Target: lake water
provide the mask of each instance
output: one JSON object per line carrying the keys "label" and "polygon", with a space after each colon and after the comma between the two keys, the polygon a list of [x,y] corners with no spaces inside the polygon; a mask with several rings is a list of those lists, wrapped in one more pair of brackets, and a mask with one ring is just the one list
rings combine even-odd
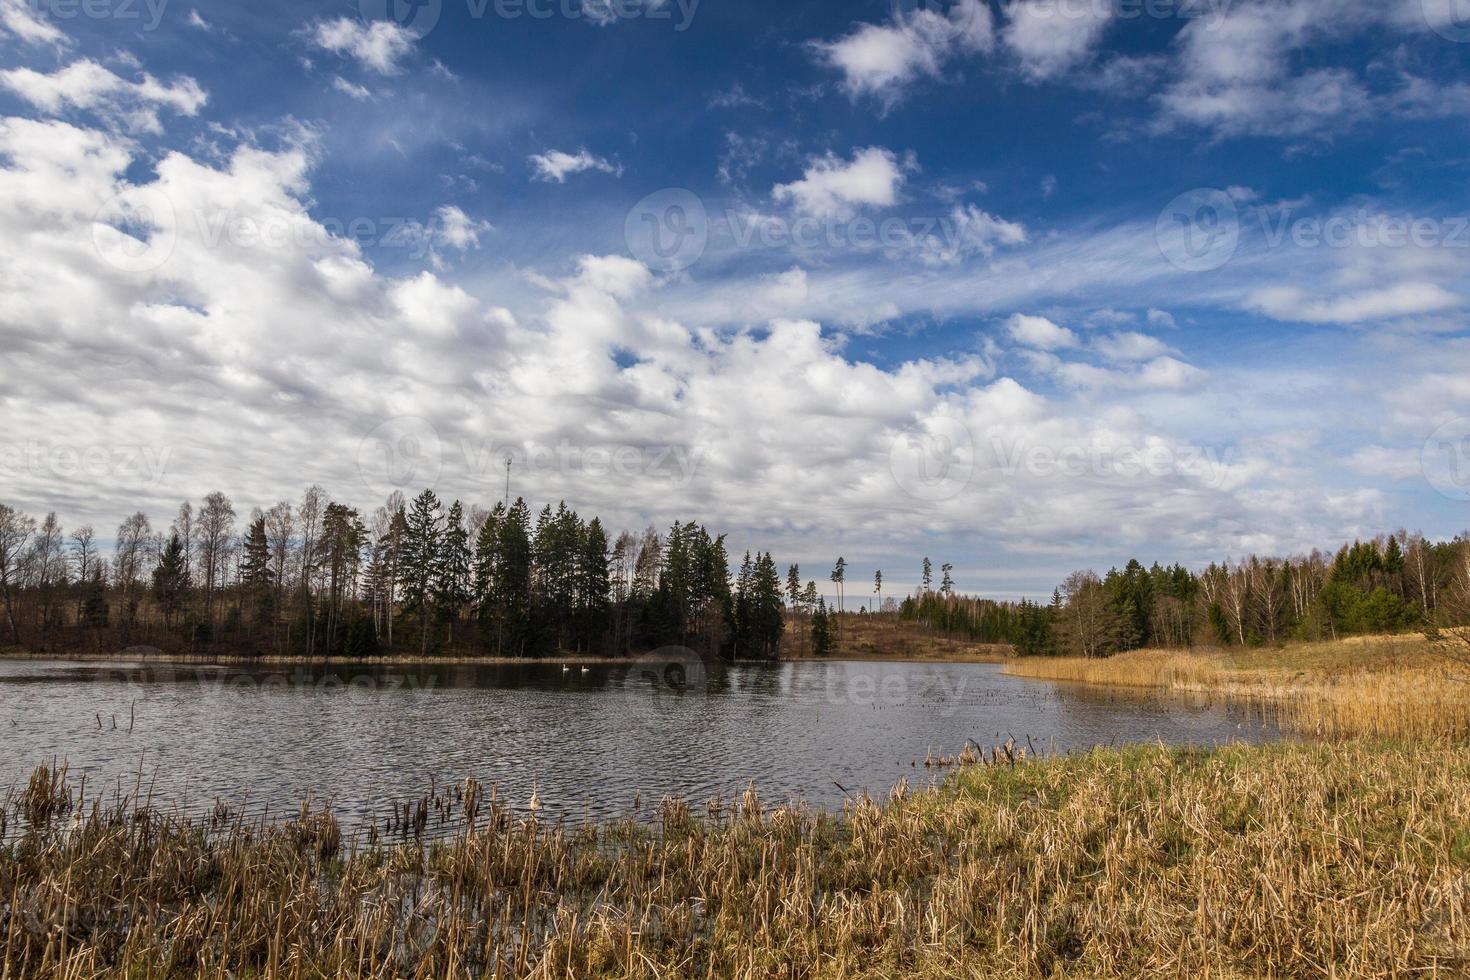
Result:
{"label": "lake water", "polygon": [[884,794],[903,776],[915,787],[942,776],[923,767],[927,753],[958,753],[969,738],[988,747],[1010,736],[1046,752],[1143,741],[1202,745],[1277,738],[1275,727],[1216,701],[1184,700],[1114,689],[1054,684],[1005,676],[997,665],[827,662],[722,667],[659,661],[565,669],[560,664],[241,668],[0,660],[0,794],[14,788],[39,764],[66,759],[74,776],[86,772],[90,797],[104,788],[152,786],[155,800],[202,811],[220,797],[246,812],[289,809],[306,794],[328,801],[351,824],[382,818],[391,805],[472,775],[513,805],[523,805],[535,790],[547,814],[570,817],[638,815],[669,794],[698,804],[712,797],[734,798],[753,781],[768,804],[801,800],[816,807],[839,808],[845,794]]}

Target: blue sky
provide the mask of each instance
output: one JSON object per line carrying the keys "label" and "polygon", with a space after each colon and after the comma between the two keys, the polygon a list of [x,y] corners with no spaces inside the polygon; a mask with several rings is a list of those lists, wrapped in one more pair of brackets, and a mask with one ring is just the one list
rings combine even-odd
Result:
{"label": "blue sky", "polygon": [[907,588],[922,554],[954,562],[960,587],[999,595],[1044,594],[1068,570],[1141,558],[1201,563],[1257,550],[1287,554],[1400,527],[1448,537],[1470,524],[1470,349],[1465,334],[1470,27],[1451,0],[1020,0],[1014,3],[596,3],[451,0],[228,4],[130,0],[0,0],[0,412],[0,498],[105,530],[140,506],[162,527],[180,500],[224,488],[243,514],[316,483],[370,513],[393,488],[494,503],[511,454],[514,491],[536,501],[561,498],[622,528],[696,517],[814,571],[844,553],[859,578],[881,565],[890,584]]}

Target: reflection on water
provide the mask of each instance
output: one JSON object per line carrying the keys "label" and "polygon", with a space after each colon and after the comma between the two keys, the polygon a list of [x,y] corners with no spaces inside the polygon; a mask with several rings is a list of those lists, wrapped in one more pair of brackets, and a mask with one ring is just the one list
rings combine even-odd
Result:
{"label": "reflection on water", "polygon": [[729,666],[649,661],[586,668],[557,664],[243,668],[0,661],[0,792],[15,786],[39,763],[65,759],[93,788],[151,786],[155,800],[202,809],[218,797],[251,810],[289,808],[309,792],[354,821],[385,813],[391,804],[472,775],[518,805],[535,790],[546,811],[564,817],[626,815],[671,794],[698,802],[713,796],[732,798],[754,781],[767,803],[802,800],[814,806],[838,807],[846,792],[883,794],[902,776],[919,785],[938,777],[921,766],[927,752],[958,752],[968,738],[989,745],[1010,735],[1052,751],[1138,741],[1203,744],[1277,737],[1274,727],[1222,702],[1166,698],[1132,691],[1038,682],[1003,675],[997,665],[820,662]]}

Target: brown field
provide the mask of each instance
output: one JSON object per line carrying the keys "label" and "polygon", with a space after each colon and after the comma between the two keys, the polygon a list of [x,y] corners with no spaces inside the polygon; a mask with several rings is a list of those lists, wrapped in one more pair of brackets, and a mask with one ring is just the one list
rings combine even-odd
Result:
{"label": "brown field", "polygon": [[[896,660],[916,662],[946,662],[1001,663],[1013,659],[1013,649],[1007,644],[986,644],[945,637],[916,622],[902,620],[895,614],[863,614],[847,613],[833,619],[839,624],[834,629],[835,650],[828,659],[865,660]],[[781,653],[783,659],[811,659],[809,639],[803,647],[802,634],[807,628],[806,622],[788,619],[787,634]]]}
{"label": "brown field", "polygon": [[1446,656],[1444,649],[1418,636],[1377,636],[1246,650],[1140,650],[1105,658],[1030,658],[1013,660],[1004,669],[1009,674],[1050,680],[1160,688],[1221,695],[1242,702],[1270,703],[1293,730],[1322,737],[1470,738],[1470,670]]}

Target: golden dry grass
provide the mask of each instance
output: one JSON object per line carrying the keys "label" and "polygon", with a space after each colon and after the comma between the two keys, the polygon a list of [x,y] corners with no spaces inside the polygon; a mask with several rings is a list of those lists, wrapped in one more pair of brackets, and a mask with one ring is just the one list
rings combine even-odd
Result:
{"label": "golden dry grass", "polygon": [[1353,736],[1464,739],[1470,736],[1470,675],[1419,636],[1379,636],[1247,650],[1140,650],[1105,658],[1032,658],[1013,661],[1004,668],[1007,673],[1049,680],[1147,687],[1221,695],[1244,703],[1257,702],[1271,705],[1287,725],[1300,732],[1331,737]]}
{"label": "golden dry grass", "polygon": [[[445,843],[346,848],[331,817],[306,811],[288,824],[253,827],[174,819],[150,810],[105,809],[27,828],[0,851],[0,978],[689,977],[1028,977],[1465,977],[1470,960],[1470,753],[1448,746],[1407,748],[1351,742],[1229,747],[1213,752],[1146,747],[960,770],[941,789],[854,804],[840,816],[760,807],[754,796],[699,818],[669,802],[657,827],[620,823],[565,827],[512,819],[468,783],[458,800],[478,811],[475,826]],[[53,775],[37,780],[37,794],[57,793]]]}

